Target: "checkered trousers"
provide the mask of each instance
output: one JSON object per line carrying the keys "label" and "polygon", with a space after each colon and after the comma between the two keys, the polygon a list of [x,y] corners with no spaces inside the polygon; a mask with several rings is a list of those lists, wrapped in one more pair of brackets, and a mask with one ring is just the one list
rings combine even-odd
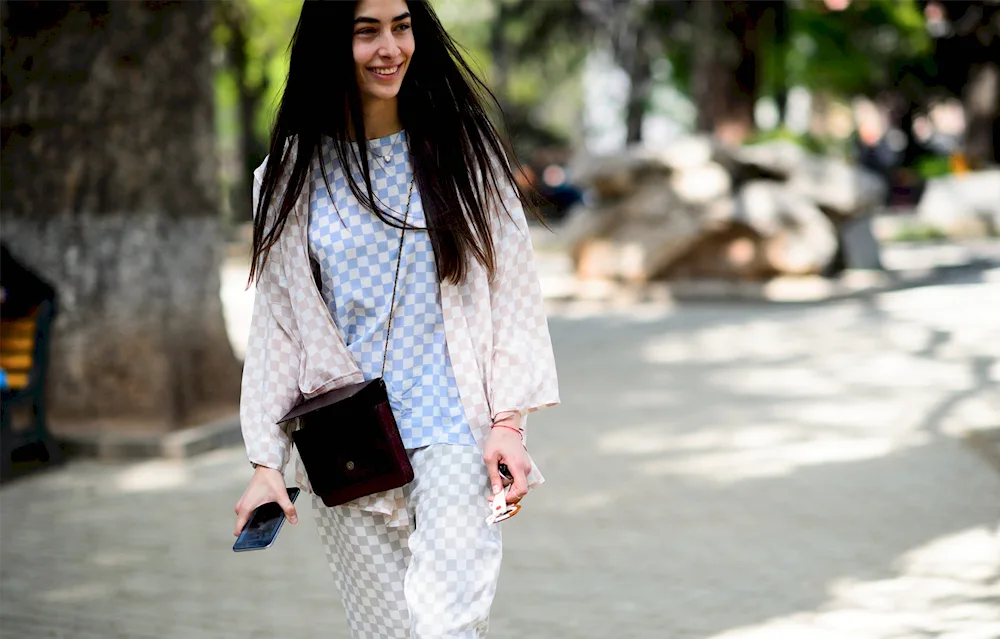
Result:
{"label": "checkered trousers", "polygon": [[388,527],[389,517],[348,505],[330,508],[315,497],[316,523],[346,610],[349,629],[353,639],[477,639],[486,635],[490,610],[495,593],[502,557],[501,528],[484,522],[489,512],[489,477],[477,447],[442,444],[409,451],[416,479],[404,488],[410,526]]}

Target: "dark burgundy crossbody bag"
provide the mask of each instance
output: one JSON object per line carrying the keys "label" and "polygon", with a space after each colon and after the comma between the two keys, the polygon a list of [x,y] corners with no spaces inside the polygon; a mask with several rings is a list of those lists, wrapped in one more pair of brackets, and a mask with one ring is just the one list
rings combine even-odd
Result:
{"label": "dark burgundy crossbody bag", "polygon": [[364,496],[400,487],[413,480],[414,474],[391,409],[383,376],[386,362],[406,225],[413,187],[411,182],[400,237],[399,250],[389,314],[381,375],[377,378],[335,389],[300,403],[278,421],[280,425],[295,419],[300,420],[299,428],[291,434],[301,459],[312,489],[327,506],[337,506]]}

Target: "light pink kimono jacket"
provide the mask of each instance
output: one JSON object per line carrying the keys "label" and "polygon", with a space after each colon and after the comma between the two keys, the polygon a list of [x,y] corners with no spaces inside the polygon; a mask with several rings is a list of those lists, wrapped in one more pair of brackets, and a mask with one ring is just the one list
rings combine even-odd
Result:
{"label": "light pink kimono jacket", "polygon": [[[441,298],[448,350],[468,422],[481,450],[496,415],[517,410],[525,421],[529,412],[559,403],[556,369],[527,223],[512,184],[502,193],[507,213],[495,206],[494,236],[497,247],[498,270],[492,281],[476,261],[462,285],[441,282]],[[293,450],[289,431],[276,424],[299,401],[364,379],[314,281],[309,258],[307,238],[311,179],[307,181],[258,281],[242,379],[240,419],[249,461],[283,471],[291,456],[296,457],[296,485],[311,493],[300,458]],[[409,523],[402,488],[357,499],[350,506],[387,515],[391,527]],[[266,160],[254,173],[253,204],[256,212]],[[527,481],[532,488],[545,481],[534,464]]]}

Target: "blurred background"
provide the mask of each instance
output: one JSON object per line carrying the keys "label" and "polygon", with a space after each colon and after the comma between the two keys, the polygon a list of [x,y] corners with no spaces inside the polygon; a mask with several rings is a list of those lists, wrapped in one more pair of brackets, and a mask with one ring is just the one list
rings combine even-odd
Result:
{"label": "blurred background", "polygon": [[[530,418],[530,449],[548,479],[504,529],[508,550],[491,637],[996,639],[1000,630],[1000,1],[909,0],[436,0],[435,9],[495,93],[521,169],[517,177],[543,219],[531,228],[559,366],[563,405]],[[0,508],[0,634],[5,637],[347,637],[343,613],[308,514],[267,552],[235,554],[229,549],[233,506],[249,479],[236,412],[253,289],[247,287],[251,173],[263,160],[301,3],[289,0],[59,2],[3,0],[0,185],[2,453]]]}

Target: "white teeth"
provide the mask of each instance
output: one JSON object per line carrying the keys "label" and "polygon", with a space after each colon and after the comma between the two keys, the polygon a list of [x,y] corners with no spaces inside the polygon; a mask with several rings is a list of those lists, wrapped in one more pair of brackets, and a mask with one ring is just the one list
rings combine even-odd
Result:
{"label": "white teeth", "polygon": [[395,73],[398,69],[398,65],[390,68],[380,69],[372,69],[373,72],[379,75],[391,75]]}

